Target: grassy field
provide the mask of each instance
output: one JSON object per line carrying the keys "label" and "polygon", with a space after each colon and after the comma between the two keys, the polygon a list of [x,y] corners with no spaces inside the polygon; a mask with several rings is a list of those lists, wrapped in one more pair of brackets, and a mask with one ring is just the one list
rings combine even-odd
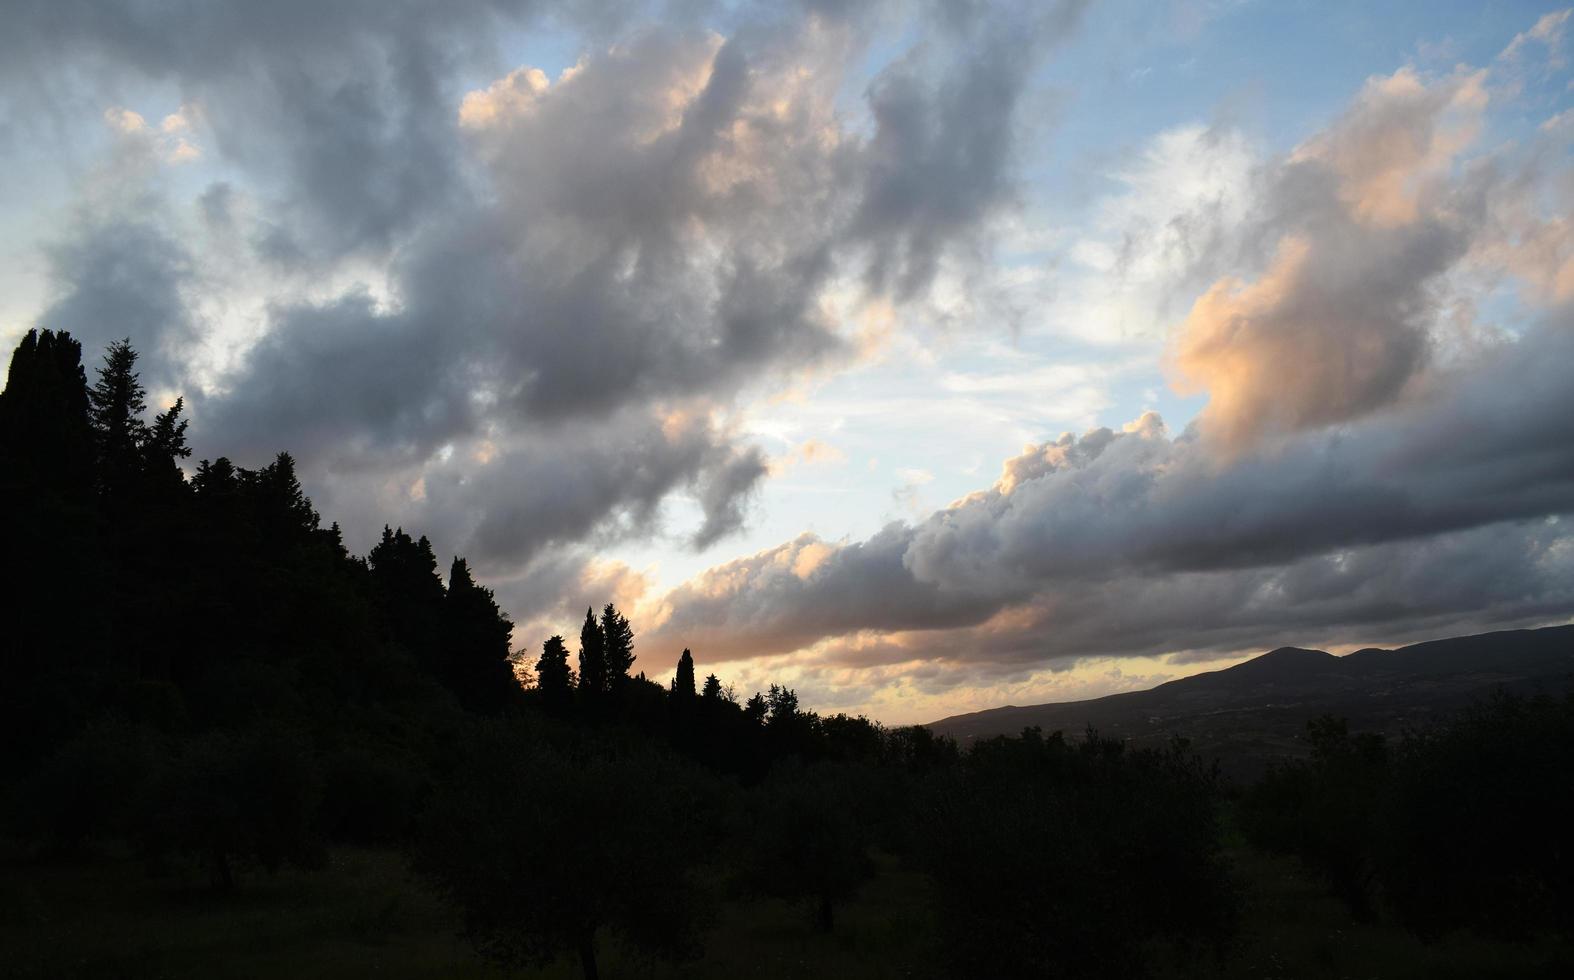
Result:
{"label": "grassy field", "polygon": [[[103,855],[69,864],[42,864],[7,858],[0,866],[0,975],[22,978],[212,978],[427,978],[578,977],[577,965],[564,961],[545,971],[508,974],[480,964],[456,934],[456,922],[440,902],[409,879],[398,855],[385,851],[336,849],[327,873],[248,874],[236,894],[215,898],[196,873],[152,880],[134,860]],[[1466,937],[1429,946],[1390,926],[1354,923],[1296,864],[1240,849],[1231,853],[1248,896],[1240,941],[1225,963],[1193,964],[1174,975],[1252,978],[1552,977],[1569,975],[1570,950],[1550,945],[1514,946]],[[814,931],[804,908],[773,901],[741,901],[724,908],[710,931],[704,960],[679,968],[621,960],[613,948],[604,955],[604,977],[848,977],[911,978],[943,976],[933,934],[932,892],[925,878],[884,859],[878,874],[841,916],[831,936]]]}
{"label": "grassy field", "polygon": [[[4,899],[0,904],[0,977],[134,980],[161,978],[428,978],[579,977],[578,965],[566,960],[545,971],[509,973],[482,965],[456,933],[458,923],[436,898],[410,879],[399,856],[391,852],[337,848],[325,873],[247,874],[233,895],[214,897],[198,873],[150,880],[136,861],[103,856],[66,865],[8,861],[0,868]],[[880,873],[842,914],[834,935],[816,933],[804,908],[777,901],[744,901],[722,908],[707,940],[705,960],[678,968],[622,961],[614,947],[604,951],[602,973],[609,977],[735,977],[858,976],[892,978],[935,976],[928,882],[883,860]]]}

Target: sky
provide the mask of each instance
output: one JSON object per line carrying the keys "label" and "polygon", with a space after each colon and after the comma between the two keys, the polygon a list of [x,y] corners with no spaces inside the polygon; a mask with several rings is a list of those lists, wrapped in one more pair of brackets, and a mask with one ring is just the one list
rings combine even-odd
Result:
{"label": "sky", "polygon": [[156,403],[186,398],[195,453],[256,467],[289,450],[318,509],[364,554],[386,523],[429,536],[440,557],[465,555],[511,616],[527,659],[554,632],[574,638],[585,607],[615,601],[635,624],[637,669],[664,681],[683,647],[742,694],[785,683],[811,708],[909,724],[988,707],[1074,699],[1136,689],[1288,644],[1343,650],[1574,618],[1574,86],[1569,8],[1547,3],[849,0],[756,3],[512,0],[176,3],[19,0],[0,13],[0,340],[8,350],[33,327],[70,331],[96,364],[109,341],[130,336]]}

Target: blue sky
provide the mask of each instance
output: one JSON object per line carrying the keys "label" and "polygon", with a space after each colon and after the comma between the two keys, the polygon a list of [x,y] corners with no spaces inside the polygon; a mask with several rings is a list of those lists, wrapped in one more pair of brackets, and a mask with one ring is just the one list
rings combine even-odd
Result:
{"label": "blue sky", "polygon": [[[113,10],[74,0],[13,16],[0,107],[0,342],[39,326],[73,331],[92,349],[130,333],[158,398],[187,395],[198,452],[254,464],[280,448],[296,454],[318,507],[364,550],[385,521],[429,533],[440,552],[467,553],[517,621],[516,646],[527,651],[610,597],[634,612],[643,668],[664,677],[682,646],[744,690],[787,681],[813,706],[912,722],[979,707],[1105,694],[1233,660],[1283,642],[1341,648],[1570,617],[1567,457],[1557,402],[1574,283],[1568,11],[1541,3],[610,4],[596,10],[475,0],[447,8],[370,3]],[[1491,586],[1440,575],[1444,560],[1491,571]]]}

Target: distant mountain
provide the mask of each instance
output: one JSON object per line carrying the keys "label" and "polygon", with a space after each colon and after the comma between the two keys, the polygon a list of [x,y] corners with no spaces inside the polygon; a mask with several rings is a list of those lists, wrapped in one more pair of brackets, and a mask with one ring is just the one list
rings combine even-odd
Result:
{"label": "distant mountain", "polygon": [[1368,648],[1344,656],[1293,647],[1280,648],[1231,667],[1171,681],[1151,689],[1083,701],[1005,707],[949,717],[925,726],[961,742],[1018,732],[1030,726],[1076,734],[1091,726],[1103,733],[1139,744],[1161,744],[1176,736],[1188,738],[1199,751],[1218,758],[1226,769],[1244,776],[1258,770],[1274,755],[1300,755],[1306,748],[1302,737],[1306,720],[1328,712],[1348,717],[1353,729],[1395,732],[1489,694],[1495,689],[1561,691],[1574,684],[1574,625],[1509,631],[1430,641],[1392,650]]}

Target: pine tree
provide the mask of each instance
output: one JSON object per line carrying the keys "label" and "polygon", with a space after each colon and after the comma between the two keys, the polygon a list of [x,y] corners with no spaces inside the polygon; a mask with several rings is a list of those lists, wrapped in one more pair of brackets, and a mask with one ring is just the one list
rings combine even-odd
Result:
{"label": "pine tree", "polygon": [[674,697],[681,701],[692,701],[696,695],[694,663],[690,649],[685,648],[680,656],[672,683],[671,690]]}
{"label": "pine tree", "polygon": [[789,688],[772,684],[766,696],[766,701],[769,711],[768,722],[773,726],[786,725],[799,715],[798,699],[795,691]]}
{"label": "pine tree", "polygon": [[702,699],[711,702],[718,702],[721,698],[722,687],[719,678],[713,673],[706,677],[701,694]]}
{"label": "pine tree", "polygon": [[568,663],[568,652],[562,636],[554,635],[544,642],[541,656],[535,667],[538,689],[549,708],[560,709],[567,706],[571,698],[574,681],[573,673]]}
{"label": "pine tree", "polygon": [[504,709],[517,698],[518,688],[510,659],[512,623],[501,611],[491,590],[476,583],[464,558],[456,556],[452,562],[445,604],[447,661],[444,667],[445,679],[464,705],[472,710],[495,713]]}
{"label": "pine tree", "polygon": [[146,394],[135,368],[138,355],[127,339],[109,345],[98,379],[89,393],[90,416],[99,458],[100,488],[111,496],[125,494],[134,484],[142,468],[144,449],[148,439],[147,426],[141,417],[146,408]]}
{"label": "pine tree", "polygon": [[183,481],[177,461],[191,456],[192,452],[186,442],[186,431],[190,421],[181,418],[184,408],[184,398],[177,398],[176,402],[166,411],[157,415],[152,426],[148,431],[144,447],[145,462],[149,473],[166,481]]}
{"label": "pine tree", "polygon": [[192,480],[193,489],[202,497],[221,497],[233,495],[238,485],[237,471],[231,460],[222,456],[212,461],[205,459],[199,462],[196,473]]}
{"label": "pine tree", "polygon": [[385,526],[382,539],[367,556],[374,591],[381,614],[383,633],[388,642],[409,652],[430,675],[447,678],[444,635],[445,588],[437,570],[437,562],[428,539],[413,540],[402,528],[390,529]]}
{"label": "pine tree", "polygon": [[604,607],[601,622],[601,632],[603,637],[606,677],[606,687],[609,691],[620,689],[629,678],[629,672],[636,658],[633,652],[633,631],[627,619],[618,612],[611,602]]}
{"label": "pine tree", "polygon": [[587,615],[581,631],[579,657],[579,677],[578,690],[582,695],[592,698],[599,696],[607,690],[607,667],[605,653],[605,640],[601,626],[597,623],[593,609],[587,608]]}

